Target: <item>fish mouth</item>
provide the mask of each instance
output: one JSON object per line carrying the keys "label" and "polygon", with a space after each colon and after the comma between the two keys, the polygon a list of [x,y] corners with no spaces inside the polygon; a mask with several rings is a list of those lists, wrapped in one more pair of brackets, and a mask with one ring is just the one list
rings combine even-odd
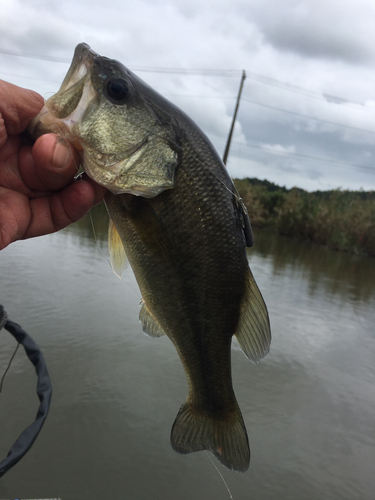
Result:
{"label": "fish mouth", "polygon": [[92,50],[88,44],[84,43],[79,43],[75,50],[71,65],[62,83],[58,93],[67,91],[71,87],[85,78],[90,71],[92,66],[93,61],[95,57],[101,57],[96,52]]}
{"label": "fish mouth", "polygon": [[95,52],[85,43],[81,43],[76,47],[72,62],[58,92],[47,100],[38,116],[33,119],[28,128],[28,132],[32,137],[36,138],[46,133],[54,132],[73,144],[77,149],[82,150],[82,146],[78,138],[74,133],[73,128],[76,123],[80,121],[93,100],[98,96],[91,82],[91,71],[94,59],[100,56]]}

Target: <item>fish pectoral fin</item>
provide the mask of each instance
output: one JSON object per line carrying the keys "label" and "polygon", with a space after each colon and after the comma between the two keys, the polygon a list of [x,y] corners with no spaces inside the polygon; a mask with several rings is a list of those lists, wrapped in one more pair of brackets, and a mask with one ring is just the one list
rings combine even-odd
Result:
{"label": "fish pectoral fin", "polygon": [[124,247],[119,234],[111,218],[109,219],[108,236],[108,245],[110,258],[110,262],[114,273],[121,279],[124,271],[127,267],[128,263]]}
{"label": "fish pectoral fin", "polygon": [[248,469],[250,460],[250,452],[247,434],[240,410],[237,405],[234,411],[227,413],[221,418],[216,415],[212,417],[196,408],[193,404],[187,401],[181,408],[174,422],[171,433],[171,444],[173,449],[179,453],[184,454],[204,450],[211,451],[224,466],[232,470],[243,472]]}
{"label": "fish pectoral fin", "polygon": [[252,362],[256,363],[268,353],[271,341],[271,335],[269,319],[267,308],[262,296],[252,274],[249,268],[249,275],[246,293],[242,305],[240,319],[235,335],[241,348],[245,354]]}
{"label": "fish pectoral fin", "polygon": [[165,333],[164,331],[148,309],[145,303],[142,298],[141,305],[141,310],[139,314],[139,318],[142,324],[142,328],[143,332],[151,337],[156,338],[163,336]]}

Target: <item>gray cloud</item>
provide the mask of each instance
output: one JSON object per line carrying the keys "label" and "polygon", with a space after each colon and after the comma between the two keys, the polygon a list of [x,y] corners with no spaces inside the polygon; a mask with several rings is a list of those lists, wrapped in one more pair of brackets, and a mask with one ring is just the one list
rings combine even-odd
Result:
{"label": "gray cloud", "polygon": [[359,64],[374,61],[374,50],[372,45],[367,42],[373,37],[373,21],[375,13],[375,5],[364,1],[340,3],[332,0],[321,0],[298,2],[291,0],[286,0],[281,3],[274,0],[267,0],[257,5],[250,1],[248,8],[248,19],[253,23],[255,18],[258,26],[264,37],[264,41],[271,44],[276,50],[293,52],[301,57],[329,59],[346,61],[351,64]]}
{"label": "gray cloud", "polygon": [[[153,87],[190,114],[213,141],[219,152],[223,152],[243,68],[248,71],[228,165],[231,176],[258,176],[291,187],[295,185],[311,190],[338,187],[357,189],[361,187],[375,189],[375,132],[374,63],[375,31],[373,27],[375,5],[365,0],[349,0],[343,3],[332,0],[279,1],[273,0],[215,0],[152,0],[103,2],[43,0],[32,2],[13,0],[0,6],[0,49],[4,49],[70,60],[76,44],[85,40],[100,54],[120,60]],[[0,77],[38,91],[45,97],[58,89],[69,64],[7,55],[0,52]],[[181,68],[189,71],[185,74],[142,72],[142,68]],[[188,72],[193,69],[220,70],[218,74]],[[321,162],[313,158],[329,158],[331,162]]]}
{"label": "gray cloud", "polygon": [[278,49],[291,51],[303,57],[304,56],[312,58],[322,58],[346,61],[353,64],[359,64],[373,59],[373,53],[369,49],[358,43],[349,36],[345,38],[335,33],[323,31],[320,31],[318,27],[309,25],[306,26],[300,25],[294,27],[283,25],[278,25],[271,28],[265,32],[266,39]]}

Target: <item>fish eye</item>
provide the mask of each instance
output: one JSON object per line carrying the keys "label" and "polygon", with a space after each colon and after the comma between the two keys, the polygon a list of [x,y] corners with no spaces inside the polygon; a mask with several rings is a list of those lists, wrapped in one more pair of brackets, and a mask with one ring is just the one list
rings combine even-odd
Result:
{"label": "fish eye", "polygon": [[106,90],[109,98],[115,103],[121,104],[127,98],[129,94],[129,86],[128,82],[124,79],[120,77],[112,77],[108,82],[106,86]]}

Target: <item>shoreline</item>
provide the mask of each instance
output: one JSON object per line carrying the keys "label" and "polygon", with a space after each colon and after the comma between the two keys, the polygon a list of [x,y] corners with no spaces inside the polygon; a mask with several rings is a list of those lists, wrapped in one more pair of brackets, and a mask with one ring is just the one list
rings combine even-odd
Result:
{"label": "shoreline", "polygon": [[265,180],[253,179],[233,179],[236,187],[247,208],[252,227],[272,231],[285,236],[291,236],[325,246],[331,249],[361,255],[375,257],[375,192],[339,190],[308,192],[299,188],[287,189]]}

